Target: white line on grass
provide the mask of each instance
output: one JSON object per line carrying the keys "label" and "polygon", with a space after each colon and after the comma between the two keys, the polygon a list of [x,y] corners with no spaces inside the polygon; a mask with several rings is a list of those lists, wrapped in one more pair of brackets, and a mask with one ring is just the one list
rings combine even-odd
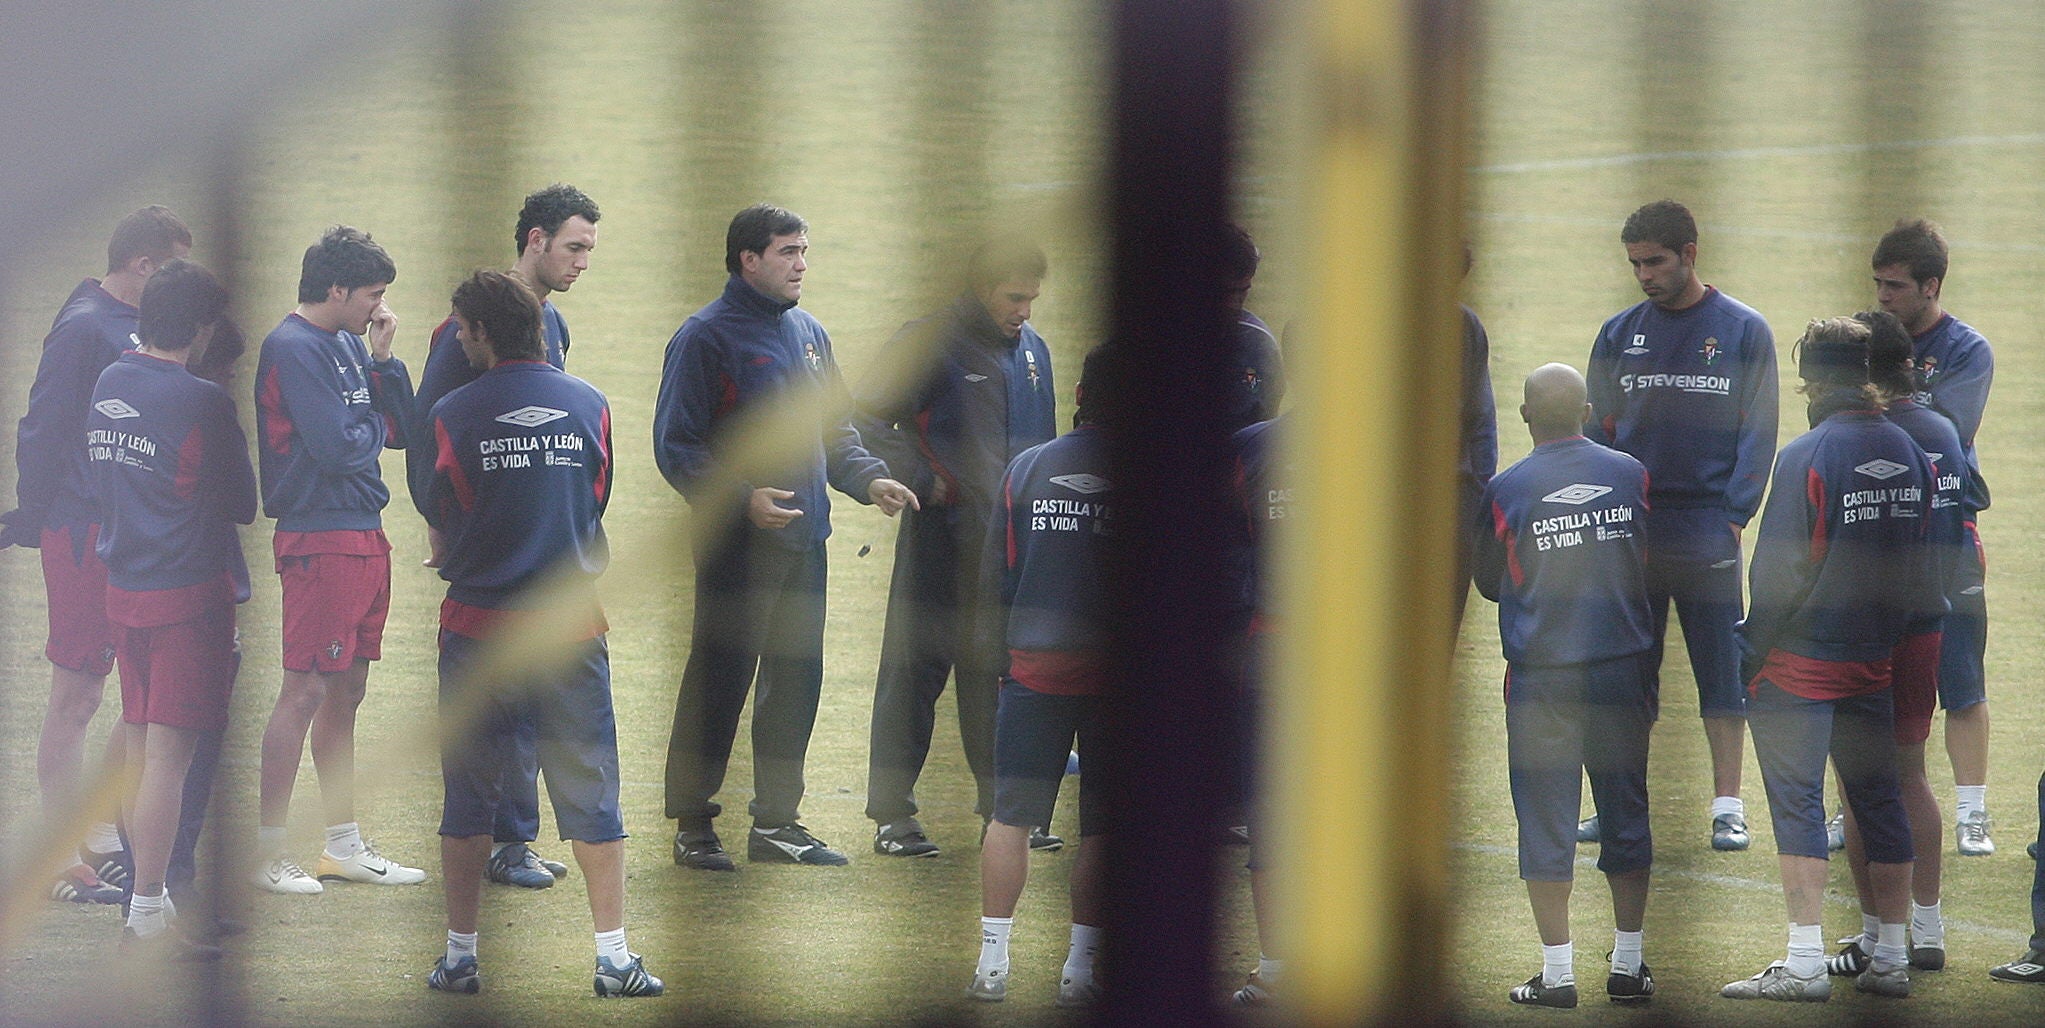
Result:
{"label": "white line on grass", "polygon": [[[1718,873],[1656,867],[1651,872],[1654,878],[1675,878],[1748,891],[1781,893],[1781,883]],[[1977,935],[2014,946],[2027,944],[2031,933],[1947,918],[1945,923],[1948,930]],[[1475,843],[1456,843],[1454,848],[1488,856],[1517,857],[1517,848]],[[1836,906],[1858,908],[1858,900],[1827,889],[1825,899]],[[1595,859],[1587,856],[1578,856],[1575,864],[1595,869]]]}
{"label": "white line on grass", "polygon": [[1850,143],[1834,143],[1628,153],[1600,156],[1521,161],[1476,166],[1471,171],[1481,174],[1509,174],[1628,166],[1660,161],[1699,160],[1731,160],[1761,158],[1824,156],[1967,147],[2032,146],[2045,144],[2045,132],[2001,135],[1971,135],[1932,139]]}

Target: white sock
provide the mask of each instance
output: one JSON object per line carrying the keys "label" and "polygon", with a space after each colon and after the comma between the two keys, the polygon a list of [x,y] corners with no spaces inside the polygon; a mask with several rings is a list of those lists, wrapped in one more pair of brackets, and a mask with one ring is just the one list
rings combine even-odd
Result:
{"label": "white sock", "polygon": [[1871,955],[1878,940],[1880,921],[1878,915],[1864,911],[1861,916],[1862,927],[1859,944],[1864,953]]}
{"label": "white sock", "polygon": [[982,977],[996,977],[1006,975],[1009,969],[1009,939],[1013,924],[1013,918],[983,917],[981,919],[981,948],[976,973]]}
{"label": "white sock", "polygon": [[1941,904],[1936,902],[1927,906],[1913,903],[1909,927],[1910,936],[1920,945],[1935,946],[1943,946],[1943,924],[1941,912]]}
{"label": "white sock", "polygon": [[1789,927],[1786,960],[1786,969],[1791,975],[1801,978],[1808,978],[1825,975],[1823,924],[1806,925],[1791,923]]}
{"label": "white sock", "polygon": [[1062,970],[1062,978],[1080,984],[1092,982],[1094,960],[1098,951],[1100,929],[1096,926],[1072,923],[1070,933],[1070,943],[1067,957]]}
{"label": "white sock", "polygon": [[258,830],[257,847],[261,858],[266,862],[283,856],[287,844],[285,827],[259,826]]}
{"label": "white sock", "polygon": [[1871,954],[1874,968],[1885,970],[1901,966],[1907,963],[1906,936],[1907,925],[1902,922],[1891,923],[1883,922],[1879,928],[1877,944]]}
{"label": "white sock", "polygon": [[89,827],[84,839],[85,848],[98,853],[118,853],[123,849],[117,827],[114,823],[103,821],[95,821]]}
{"label": "white sock", "polygon": [[509,843],[494,842],[490,851],[490,857],[494,859]]}
{"label": "white sock", "polygon": [[1986,788],[1985,784],[1972,786],[1955,785],[1956,799],[1956,821],[1965,821],[1971,813],[1978,810],[1986,814],[1985,796]]}
{"label": "white sock", "polygon": [[1711,816],[1715,819],[1724,814],[1735,814],[1744,818],[1744,802],[1739,796],[1716,796],[1712,801],[1710,810]]}
{"label": "white sock", "polygon": [[447,943],[445,964],[451,967],[465,957],[476,957],[478,933],[461,933],[450,930],[447,933]]}
{"label": "white sock", "polygon": [[595,932],[594,937],[597,956],[601,959],[608,959],[613,967],[621,968],[632,962],[628,947],[625,928],[621,927],[615,930]]}
{"label": "white sock", "polygon": [[1260,981],[1267,984],[1275,984],[1283,971],[1283,960],[1271,958],[1260,953],[1260,957],[1256,973]]}
{"label": "white sock", "polygon": [[168,930],[168,920],[165,913],[168,893],[160,892],[152,897],[137,893],[132,896],[126,926],[140,938],[149,938]]}
{"label": "white sock", "polygon": [[1542,985],[1554,987],[1574,984],[1573,963],[1573,942],[1556,945],[1542,945],[1543,964]]}
{"label": "white sock", "polygon": [[347,859],[361,853],[364,847],[358,823],[350,822],[326,827],[326,855],[338,860]]}
{"label": "white sock", "polygon": [[1643,962],[1643,931],[1630,931],[1615,930],[1613,950],[1611,961],[1611,972],[1630,975],[1635,973]]}

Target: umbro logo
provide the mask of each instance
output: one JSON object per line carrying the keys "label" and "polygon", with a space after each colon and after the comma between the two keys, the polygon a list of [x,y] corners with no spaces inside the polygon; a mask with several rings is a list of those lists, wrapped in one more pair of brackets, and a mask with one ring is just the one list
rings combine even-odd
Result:
{"label": "umbro logo", "polygon": [[110,398],[94,404],[94,408],[108,418],[117,420],[136,417],[140,416],[140,412],[119,398]]}
{"label": "umbro logo", "polygon": [[535,427],[567,417],[568,413],[562,410],[530,405],[495,416],[494,421],[524,427]]}
{"label": "umbro logo", "polygon": [[1932,462],[1936,463],[1943,459],[1944,454],[1935,452],[1927,452],[1926,455]]}
{"label": "umbro logo", "polygon": [[1087,473],[1053,476],[1049,481],[1053,484],[1087,495],[1099,493],[1112,488],[1109,480]]}
{"label": "umbro logo", "polygon": [[1631,345],[1623,350],[1623,354],[1634,356],[1643,355],[1651,352],[1646,344],[1647,340],[1644,334],[1637,334],[1633,337]]}
{"label": "umbro logo", "polygon": [[1878,459],[1855,467],[1855,472],[1880,480],[1887,480],[1910,470],[1908,466],[1884,459]]}
{"label": "umbro logo", "polygon": [[988,376],[976,373],[969,373],[964,376],[965,381],[976,384],[988,380]]}
{"label": "umbro logo", "polygon": [[1575,505],[1580,505],[1612,492],[1612,487],[1606,486],[1577,483],[1552,492],[1542,497],[1542,501]]}

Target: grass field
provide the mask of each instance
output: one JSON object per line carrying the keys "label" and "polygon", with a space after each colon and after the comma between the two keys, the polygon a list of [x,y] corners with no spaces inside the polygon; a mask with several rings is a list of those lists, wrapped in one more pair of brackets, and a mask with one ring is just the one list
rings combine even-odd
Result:
{"label": "grass field", "polygon": [[[377,1022],[894,1023],[964,1017],[1011,1025],[1045,1021],[1064,942],[1063,855],[1041,855],[1018,922],[1014,999],[970,1012],[958,997],[975,952],[976,824],[954,732],[942,722],[922,795],[940,859],[890,862],[869,854],[863,808],[866,726],[894,526],[846,502],[835,519],[825,694],[810,769],[806,823],[854,857],[851,869],[747,868],[734,877],[683,874],[668,861],[659,772],[691,607],[683,505],[655,475],[647,446],[659,353],[672,329],[719,288],[721,231],[732,209],[770,197],[813,221],[809,308],[830,328],[847,374],[857,377],[888,332],[946,295],[942,272],[987,224],[1025,222],[1043,233],[1054,266],[1034,322],[1055,347],[1064,394],[1100,325],[1106,248],[1092,221],[1102,94],[1096,16],[1081,3],[934,6],[883,0],[856,4],[590,5],[566,43],[538,5],[496,7],[469,26],[485,56],[449,59],[442,39],[390,39],[376,67],[341,67],[321,89],[278,90],[249,130],[230,194],[240,222],[239,315],[257,335],[288,309],[298,254],[323,226],[342,220],[370,229],[397,257],[401,352],[415,367],[452,283],[474,266],[507,264],[510,218],[523,192],[557,178],[578,183],[605,208],[593,270],[559,303],[575,332],[570,367],[611,396],[620,445],[607,602],[624,766],[632,943],[671,987],[663,1001],[592,1006],[580,879],[540,894],[488,889],[482,946],[489,991],[478,1000],[428,994],[422,976],[440,946],[432,645],[439,582],[419,566],[424,532],[400,494],[386,520],[397,548],[394,614],[362,718],[363,824],[388,854],[436,871],[421,889],[334,888],[318,899],[247,895],[239,912],[251,924],[216,990],[253,1024]],[[1996,714],[1990,797],[2001,854],[1946,863],[1951,965],[1900,1006],[1843,994],[1822,1011],[1735,1008],[1714,994],[1781,953],[1783,913],[1757,772],[1747,763],[1753,851],[1715,855],[1705,846],[1706,761],[1681,645],[1671,646],[1650,780],[1660,847],[1647,946],[1662,991],[1645,1017],[1590,1004],[1576,1015],[1601,1023],[1856,1023],[1883,1015],[1931,1024],[2045,1021],[2045,992],[1990,984],[1984,969],[2022,950],[2035,815],[2029,797],[2045,739],[2034,680],[2045,572],[2034,538],[2045,477],[2040,451],[2041,208],[2034,183],[2045,146],[2045,46],[2039,26],[1998,3],[1521,3],[1489,3],[1468,225],[1479,255],[1467,297],[1490,326],[1506,460],[1528,446],[1513,414],[1523,373],[1546,360],[1581,361],[1602,318],[1637,299],[1615,234],[1638,203],[1672,194],[1698,211],[1704,277],[1767,315],[1784,349],[1807,319],[1869,305],[1866,253],[1894,217],[1924,213],[1944,224],[1954,244],[1949,306],[1998,344],[2001,371],[1979,446],[1997,501],[1980,526],[1993,562],[1990,679]],[[1475,1024],[1569,1016],[1511,1008],[1503,994],[1537,965],[1504,780],[1496,631],[1479,600],[1459,645],[1456,792],[1457,941],[1447,1008]],[[76,212],[63,235],[8,263],[0,306],[5,418],[18,417],[51,307],[97,260],[108,225],[141,202],[167,201],[193,220],[202,262],[223,227],[209,153],[168,153]],[[119,930],[110,911],[46,904],[0,959],[0,1023],[134,1022],[138,987],[91,959]],[[1280,145],[1285,52],[1262,51],[1246,110],[1245,217],[1267,247],[1253,306],[1276,325],[1302,317],[1305,262],[1341,258],[1342,243],[1314,237]],[[32,754],[47,679],[35,555],[0,550],[0,753],[0,825],[26,826],[35,811]],[[252,834],[256,734],[276,694],[276,601],[266,519],[244,534],[258,593],[241,614],[246,652],[219,809],[231,849]],[[1587,865],[1576,906],[1580,972],[1594,968],[1611,929],[1602,886]],[[319,822],[308,759],[291,821],[296,855],[314,856]],[[1227,922],[1223,963],[1231,979],[1256,956],[1245,911]],[[188,1022],[193,996],[153,991],[160,1023]],[[742,732],[726,806],[747,798],[750,767]],[[1827,905],[1829,935],[1857,923],[1842,900]],[[333,95],[348,98],[344,128],[320,126]],[[1784,392],[1785,442],[1803,422],[1795,396]],[[1933,759],[1934,787],[1950,801],[1950,775]],[[1396,823],[1370,845],[1398,845]]]}

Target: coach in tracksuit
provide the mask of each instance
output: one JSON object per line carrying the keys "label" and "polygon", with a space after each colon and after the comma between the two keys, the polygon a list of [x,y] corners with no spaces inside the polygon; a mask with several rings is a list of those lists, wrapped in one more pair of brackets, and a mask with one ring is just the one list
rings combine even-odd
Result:
{"label": "coach in tracksuit", "polygon": [[1572,883],[1581,780],[1587,771],[1604,838],[1598,864],[1612,891],[1616,930],[1607,993],[1616,1002],[1649,999],[1655,987],[1643,959],[1641,934],[1652,860],[1646,779],[1650,729],[1655,717],[1653,625],[1644,573],[1647,473],[1637,460],[1583,438],[1582,425],[1589,412],[1583,378],[1567,365],[1548,364],[1528,375],[1522,412],[1536,445],[1531,455],[1490,480],[1480,501],[1485,517],[1475,548],[1475,584],[1484,596],[1499,603],[1499,631],[1508,666],[1505,690],[1509,775],[1519,833],[1519,865],[1542,941],[1543,971],[1510,992],[1512,1002],[1567,1008],[1577,1004],[1567,906]]}
{"label": "coach in tracksuit", "polygon": [[1027,321],[1047,266],[1042,251],[1032,244],[1003,240],[982,245],[972,256],[968,290],[936,314],[903,326],[884,348],[878,369],[924,368],[907,390],[896,389],[881,370],[868,376],[858,394],[860,436],[866,447],[917,493],[922,508],[903,516],[898,538],[873,709],[866,815],[877,823],[874,851],[883,855],[931,856],[939,852],[918,821],[914,787],[928,755],[938,699],[954,671],[961,740],[978,788],[976,810],[984,819],[992,815],[994,719],[997,674],[970,641],[979,608],[980,553],[1003,470],[1014,456],[1055,436],[1055,399],[1050,350]]}
{"label": "coach in tracksuit", "polygon": [[[848,861],[798,824],[805,757],[820,697],[830,487],[893,514],[917,500],[862,443],[842,405],[845,393],[828,337],[816,319],[797,307],[806,268],[807,223],[790,211],[764,204],[739,211],[728,228],[726,262],[730,275],[722,295],[686,320],[667,346],[655,416],[654,451],[661,473],[692,504],[696,571],[692,646],[677,697],[667,761],[665,812],[679,823],[673,851],[678,865],[708,870],[735,869],[712,825],[741,710],[758,674],[752,728],[755,786],[747,851],[751,860],[839,866]],[[762,446],[762,429],[793,428],[792,442]],[[788,411],[779,422],[767,417],[769,407]]]}
{"label": "coach in tracksuit", "polygon": [[[541,301],[544,358],[554,368],[564,369],[571,342],[567,324],[549,294],[568,291],[587,267],[596,244],[599,211],[594,201],[574,186],[556,183],[526,196],[514,230],[519,254],[509,273],[530,288]],[[547,888],[568,871],[565,864],[540,857],[530,845],[539,832],[536,744],[528,733],[517,737],[518,758],[503,782],[504,801],[493,836],[494,848],[488,872],[491,880],[528,888]],[[438,400],[480,376],[459,345],[457,319],[451,314],[430,334],[429,353],[414,398],[416,415],[407,449],[408,481],[414,504],[429,521],[430,566],[439,566],[444,540],[431,526],[427,498],[434,466],[435,444],[427,429],[431,410]]]}
{"label": "coach in tracksuit", "polygon": [[1010,464],[1000,485],[985,551],[989,617],[982,621],[982,644],[998,655],[1001,678],[995,741],[996,790],[993,816],[982,844],[982,947],[968,996],[981,1001],[1003,1001],[1009,976],[1009,941],[1016,907],[1028,879],[1030,830],[1048,823],[1074,745],[1089,765],[1080,782],[1080,844],[1070,872],[1071,939],[1056,998],[1060,1006],[1084,1006],[1098,995],[1092,966],[1099,946],[1102,835],[1110,830],[1101,798],[1105,785],[1101,700],[1111,674],[1108,544],[1114,529],[1114,489],[1109,477],[1109,433],[1123,402],[1129,373],[1118,351],[1105,345],[1087,355],[1077,393],[1076,427],[1064,436],[1026,451]]}
{"label": "coach in tracksuit", "polygon": [[204,342],[227,307],[228,293],[210,273],[195,264],[173,259],[152,277],[140,300],[140,349],[124,353],[98,377],[85,436],[103,526],[96,547],[108,570],[106,613],[116,632],[128,759],[136,773],[127,818],[134,884],[123,945],[176,948],[183,957],[217,958],[219,950],[191,944],[168,932],[167,867],[180,820],[187,772],[200,741],[225,728],[236,663],[234,605],[249,598],[248,579],[234,525],[251,523],[258,504],[253,470],[233,402],[222,387],[189,374],[185,364],[195,344]]}
{"label": "coach in tracksuit", "polygon": [[1927,540],[1936,476],[1930,461],[1905,430],[1884,418],[1868,376],[1868,327],[1848,317],[1813,322],[1797,347],[1813,429],[1784,448],[1777,464],[1752,563],[1749,615],[1739,630],[1750,678],[1749,724],[1770,804],[1790,923],[1787,957],[1756,976],[1724,986],[1726,997],[1819,1002],[1829,997],[1821,916],[1828,868],[1822,774],[1829,754],[1861,832],[1879,919],[1879,940],[1870,965],[1855,981],[1859,990],[1900,997],[1909,993],[1905,940],[1913,850],[1909,824],[1899,796],[1892,685],[1892,652],[1915,625],[1946,607]]}
{"label": "coach in tracksuit", "polygon": [[[444,810],[440,828],[449,948],[427,978],[433,989],[478,992],[477,910],[506,774],[521,759],[513,740],[532,734],[562,838],[572,841],[595,925],[595,991],[598,996],[657,996],[664,987],[626,947],[624,833],[619,804],[619,766],[604,619],[593,585],[610,557],[600,521],[613,485],[610,411],[601,392],[543,360],[540,304],[529,288],[508,274],[481,270],[455,289],[453,301],[461,346],[482,374],[437,402],[428,423],[436,453],[428,498],[433,523],[447,543],[440,574],[450,585],[441,609],[440,684]],[[552,646],[526,674],[492,668],[491,644],[537,634]]]}
{"label": "coach in tracksuit", "polygon": [[1586,374],[1593,412],[1586,436],[1640,459],[1651,475],[1650,510],[1645,527],[1657,670],[1671,600],[1680,616],[1713,765],[1711,845],[1718,850],[1744,850],[1750,843],[1740,791],[1744,707],[1734,626],[1740,618],[1740,532],[1759,507],[1773,457],[1778,418],[1774,339],[1756,311],[1703,283],[1696,274],[1697,228],[1688,209],[1668,199],[1643,206],[1629,217],[1620,236],[1646,300],[1607,320],[1593,345]]}

